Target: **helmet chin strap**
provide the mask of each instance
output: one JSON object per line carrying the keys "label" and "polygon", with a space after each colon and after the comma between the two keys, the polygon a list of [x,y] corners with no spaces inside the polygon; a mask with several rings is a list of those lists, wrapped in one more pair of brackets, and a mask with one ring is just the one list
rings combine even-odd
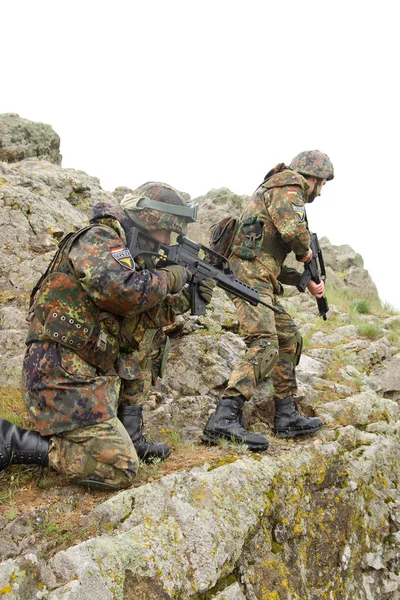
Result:
{"label": "helmet chin strap", "polygon": [[320,179],[316,178],[316,182],[315,182],[313,191],[308,195],[308,200],[307,198],[308,203],[312,203],[318,195],[318,190]]}

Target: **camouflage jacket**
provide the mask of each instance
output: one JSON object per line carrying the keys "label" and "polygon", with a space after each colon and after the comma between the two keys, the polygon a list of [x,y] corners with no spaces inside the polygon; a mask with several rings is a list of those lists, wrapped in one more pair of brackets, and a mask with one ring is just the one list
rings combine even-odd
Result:
{"label": "camouflage jacket", "polygon": [[[189,309],[190,303],[184,293],[168,295],[169,273],[163,270],[147,269],[139,262],[135,264],[126,247],[126,237],[124,229],[124,213],[119,205],[100,203],[94,207],[91,225],[65,238],[36,290],[30,314],[31,319],[26,342],[29,347],[39,342],[45,343],[43,347],[51,349],[51,345],[60,345],[76,354],[101,375],[119,374],[121,378],[133,379],[138,370],[140,358],[163,342],[162,327],[173,323],[175,316]],[[114,391],[104,404],[105,408],[93,415],[93,421],[86,416],[85,424],[92,424],[115,416],[117,402]],[[58,413],[52,433],[83,426],[78,416],[73,424],[74,412],[69,411],[68,422],[62,419],[63,409],[54,405],[54,411]],[[69,402],[86,403],[85,414],[90,413],[91,397],[82,398],[82,394],[71,387]],[[40,420],[39,402],[28,389],[26,400],[37,421]],[[145,335],[151,329],[151,335]]]}
{"label": "camouflage jacket", "polygon": [[233,255],[232,259],[234,264],[239,259],[256,260],[264,270],[270,273],[273,280],[292,285],[298,285],[301,276],[297,270],[282,266],[287,255],[292,251],[297,255],[303,256],[308,252],[310,241],[310,236],[307,225],[305,206],[308,186],[307,181],[298,173],[281,163],[268,173],[264,181],[257,189],[249,200],[242,213],[238,230],[232,248]]}

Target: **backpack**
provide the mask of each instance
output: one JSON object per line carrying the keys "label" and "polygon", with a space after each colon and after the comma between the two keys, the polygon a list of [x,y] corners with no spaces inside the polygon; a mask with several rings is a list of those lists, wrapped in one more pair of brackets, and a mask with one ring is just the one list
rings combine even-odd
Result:
{"label": "backpack", "polygon": [[[209,228],[211,232],[209,245],[211,250],[225,257],[229,256],[231,252],[231,248],[239,226],[239,219],[231,217],[226,217]],[[212,263],[213,264],[218,262],[214,257]],[[219,266],[216,263],[215,266]]]}

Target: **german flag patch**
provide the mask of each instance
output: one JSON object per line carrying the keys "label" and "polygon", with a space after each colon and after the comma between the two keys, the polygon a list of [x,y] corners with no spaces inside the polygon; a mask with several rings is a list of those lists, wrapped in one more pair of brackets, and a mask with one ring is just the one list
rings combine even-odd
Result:
{"label": "german flag patch", "polygon": [[130,270],[135,270],[135,264],[130,252],[128,248],[121,245],[117,246],[118,247],[111,248],[111,254],[114,259],[122,266]]}

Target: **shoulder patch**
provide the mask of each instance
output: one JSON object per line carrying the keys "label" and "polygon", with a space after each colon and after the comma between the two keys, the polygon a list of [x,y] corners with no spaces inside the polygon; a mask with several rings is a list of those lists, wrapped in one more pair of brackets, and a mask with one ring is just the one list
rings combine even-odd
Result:
{"label": "shoulder patch", "polygon": [[128,248],[121,245],[111,248],[111,254],[114,259],[122,266],[130,270],[135,270],[135,264],[130,252]]}
{"label": "shoulder patch", "polygon": [[300,221],[303,222],[305,219],[306,211],[305,213],[305,208],[306,207],[297,205],[292,202],[292,207],[293,209],[296,213]]}

